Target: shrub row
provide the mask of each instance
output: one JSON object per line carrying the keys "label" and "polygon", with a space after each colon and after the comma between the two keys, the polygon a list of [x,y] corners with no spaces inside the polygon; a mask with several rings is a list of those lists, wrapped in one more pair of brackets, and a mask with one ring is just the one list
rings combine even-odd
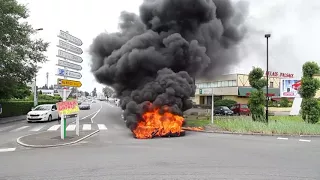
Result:
{"label": "shrub row", "polygon": [[[2,113],[0,116],[0,118],[15,116],[25,115],[30,111],[33,106],[34,108],[34,102],[32,101],[3,101],[5,102],[0,101],[0,103],[2,106]],[[38,103],[39,105],[44,104],[54,104],[58,102],[58,101],[54,100],[56,101],[39,101]]]}

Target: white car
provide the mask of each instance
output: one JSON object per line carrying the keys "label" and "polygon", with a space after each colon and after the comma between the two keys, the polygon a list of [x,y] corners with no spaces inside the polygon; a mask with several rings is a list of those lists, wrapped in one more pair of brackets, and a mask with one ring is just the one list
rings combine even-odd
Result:
{"label": "white car", "polygon": [[27,115],[27,121],[30,122],[48,121],[51,121],[55,119],[59,119],[60,117],[55,104],[42,104],[44,105],[40,105],[32,109],[32,111],[28,112]]}

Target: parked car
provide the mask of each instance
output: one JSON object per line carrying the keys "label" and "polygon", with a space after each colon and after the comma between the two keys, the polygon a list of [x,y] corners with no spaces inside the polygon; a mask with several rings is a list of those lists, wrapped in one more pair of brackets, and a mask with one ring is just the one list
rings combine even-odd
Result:
{"label": "parked car", "polygon": [[80,110],[90,110],[91,106],[89,103],[85,102],[84,102],[80,104],[79,107]]}
{"label": "parked car", "polygon": [[234,113],[236,115],[245,115],[249,116],[251,113],[249,108],[247,104],[242,104],[238,103],[240,104],[235,104],[235,105],[231,107],[231,109]]}
{"label": "parked car", "polygon": [[219,107],[215,107],[214,110],[214,115],[233,115],[233,111],[232,111],[226,106],[217,106]]}
{"label": "parked car", "polygon": [[45,105],[40,105],[34,108],[29,112],[27,114],[27,122],[32,122],[47,121],[51,121],[55,119],[59,119],[60,117],[55,104],[43,104]]}

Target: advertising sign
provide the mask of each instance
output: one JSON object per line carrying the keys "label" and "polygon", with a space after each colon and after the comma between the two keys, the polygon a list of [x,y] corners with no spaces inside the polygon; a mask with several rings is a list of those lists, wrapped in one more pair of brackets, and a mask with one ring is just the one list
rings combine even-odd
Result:
{"label": "advertising sign", "polygon": [[79,109],[77,100],[72,100],[68,101],[65,101],[57,103],[57,108],[60,115],[62,114],[65,115],[69,115],[78,113],[80,111]]}
{"label": "advertising sign", "polygon": [[283,97],[296,97],[298,95],[298,91],[301,85],[301,80],[293,79],[281,79],[280,84],[280,96]]}

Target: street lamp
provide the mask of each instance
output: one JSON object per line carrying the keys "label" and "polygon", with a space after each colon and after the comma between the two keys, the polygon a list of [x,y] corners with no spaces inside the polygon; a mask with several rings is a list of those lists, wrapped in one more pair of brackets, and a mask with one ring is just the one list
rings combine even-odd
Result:
{"label": "street lamp", "polygon": [[[34,87],[33,86],[34,90],[34,107],[37,106],[38,102],[37,91],[36,81],[37,71],[35,74]],[[42,28],[39,28],[34,30],[38,31],[42,31],[44,29]],[[38,69],[37,70],[38,72]]]}
{"label": "street lamp", "polygon": [[267,41],[267,66],[266,71],[267,71],[266,75],[267,81],[266,92],[267,96],[266,101],[266,120],[267,124],[269,120],[268,117],[268,105],[269,95],[268,91],[269,87],[269,72],[268,67],[269,63],[268,56],[269,58],[268,51],[268,41],[271,36],[271,34],[265,34],[265,37]]}

